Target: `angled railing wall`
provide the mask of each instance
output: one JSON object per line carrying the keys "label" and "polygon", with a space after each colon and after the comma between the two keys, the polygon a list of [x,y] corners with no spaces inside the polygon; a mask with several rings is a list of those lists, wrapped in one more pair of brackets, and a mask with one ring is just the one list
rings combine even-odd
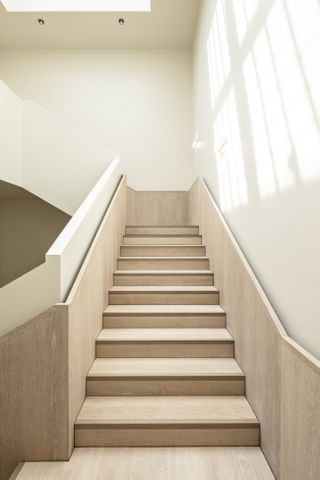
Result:
{"label": "angled railing wall", "polygon": [[227,327],[235,341],[235,356],[246,376],[246,395],[261,424],[261,448],[275,475],[278,480],[318,480],[320,470],[320,458],[318,450],[320,443],[320,362],[302,348],[288,336],[278,317],[203,180],[198,178],[189,192],[189,223],[199,225],[215,277],[215,283],[221,294],[221,304],[227,313]]}
{"label": "angled railing wall", "polygon": [[0,327],[0,336],[19,326],[31,318],[39,314],[56,303],[64,301],[76,276],[106,209],[112,198],[121,177],[119,159],[115,159],[107,169],[80,206],[47,253],[44,263],[0,289],[0,315],[2,320]]}

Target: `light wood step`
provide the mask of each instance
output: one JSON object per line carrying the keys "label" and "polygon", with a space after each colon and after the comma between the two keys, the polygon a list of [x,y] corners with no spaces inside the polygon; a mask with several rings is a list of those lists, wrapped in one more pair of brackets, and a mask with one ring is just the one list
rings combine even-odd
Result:
{"label": "light wood step", "polygon": [[103,323],[105,328],[224,328],[226,324],[225,313],[219,305],[119,305],[112,305],[107,307],[104,313],[104,321]]}
{"label": "light wood step", "polygon": [[120,256],[125,257],[191,257],[201,257],[206,255],[206,250],[205,246],[199,245],[125,245],[120,247]]}
{"label": "light wood step", "polygon": [[180,270],[209,270],[209,261],[208,257],[118,257],[117,264],[117,270],[171,270],[175,269]]}
{"label": "light wood step", "polygon": [[122,304],[142,304],[173,305],[181,304],[185,305],[192,304],[192,305],[199,304],[219,304],[219,291],[213,286],[115,286],[110,289],[109,294],[109,305]]}
{"label": "light wood step", "polygon": [[177,286],[181,285],[196,286],[212,286],[214,283],[214,274],[209,270],[182,271],[174,270],[152,270],[130,271],[119,270],[115,272],[113,277],[115,286],[154,286],[158,285],[167,286]]}
{"label": "light wood step", "polygon": [[156,235],[137,235],[124,235],[123,240],[124,245],[172,245],[202,245],[202,236],[198,235],[166,235],[162,234]]}
{"label": "light wood step", "polygon": [[228,358],[233,357],[233,340],[227,329],[214,329],[198,328],[188,329],[184,328],[180,329],[152,329],[148,328],[144,329],[112,329],[103,329],[96,342],[96,357],[112,358],[155,357],[153,358],[166,357],[187,357],[192,358],[197,357],[202,358],[215,357]]}
{"label": "light wood step", "polygon": [[87,376],[87,395],[244,395],[244,375],[235,360],[231,358],[152,358],[101,358],[96,359]]}
{"label": "light wood step", "polygon": [[108,397],[87,397],[79,414],[75,427],[75,445],[79,447],[119,446],[259,446],[259,423],[244,396],[110,396]]}
{"label": "light wood step", "polygon": [[191,235],[199,235],[199,226],[161,226],[157,225],[153,226],[129,226],[131,225],[125,227],[125,234],[129,234],[152,235],[156,234],[156,235],[160,234],[169,235],[167,234],[174,235],[186,235],[184,234]]}

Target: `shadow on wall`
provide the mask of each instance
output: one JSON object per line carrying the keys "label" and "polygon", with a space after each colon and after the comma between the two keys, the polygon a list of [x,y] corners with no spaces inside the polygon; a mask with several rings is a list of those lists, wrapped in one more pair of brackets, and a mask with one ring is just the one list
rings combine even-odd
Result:
{"label": "shadow on wall", "polygon": [[45,262],[45,254],[49,248],[71,218],[69,215],[22,188],[0,180],[0,288],[11,282],[32,269]]}
{"label": "shadow on wall", "polygon": [[[320,177],[320,124],[316,106],[320,90],[314,91],[319,81],[319,68],[316,60],[320,58],[320,32],[319,28],[320,10],[318,1],[312,0],[308,3],[285,0],[217,0],[207,41],[207,54],[211,99],[216,174],[218,181],[221,211],[230,211],[257,198],[264,198],[291,187],[299,182]],[[255,172],[257,178],[250,178],[246,171]],[[195,148],[201,148],[201,144],[195,139]]]}

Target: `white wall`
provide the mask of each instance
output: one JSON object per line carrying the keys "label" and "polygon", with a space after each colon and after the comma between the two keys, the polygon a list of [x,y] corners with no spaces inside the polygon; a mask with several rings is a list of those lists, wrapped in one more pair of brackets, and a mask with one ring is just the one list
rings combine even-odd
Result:
{"label": "white wall", "polygon": [[20,98],[3,83],[0,78],[0,170],[1,174],[0,178],[8,182],[21,186],[22,184],[22,104]]}
{"label": "white wall", "polygon": [[51,111],[58,113],[75,124],[83,126],[108,144],[113,146],[120,152],[124,171],[128,176],[128,185],[139,190],[184,190],[189,188],[192,180],[192,58],[190,50],[15,50],[1,50],[0,55],[0,70],[2,79],[22,98],[32,100]]}
{"label": "white wall", "polygon": [[23,101],[23,184],[24,188],[71,215],[75,213],[77,209],[114,158],[118,156],[117,152],[85,130],[76,126],[57,115],[30,101]]}
{"label": "white wall", "polygon": [[319,358],[320,354],[320,320],[319,292],[320,254],[320,113],[319,65],[320,51],[320,6],[318,0],[299,2],[288,0],[204,0],[194,52],[194,90],[195,106],[194,155],[194,176],[200,175],[204,177],[288,332],[292,337]]}
{"label": "white wall", "polygon": [[71,215],[73,214],[104,172],[113,159],[119,156],[118,152],[104,142],[83,128],[78,127],[57,114],[53,113],[31,101],[23,101],[2,81],[0,81],[0,179],[16,185],[21,186],[58,208]]}

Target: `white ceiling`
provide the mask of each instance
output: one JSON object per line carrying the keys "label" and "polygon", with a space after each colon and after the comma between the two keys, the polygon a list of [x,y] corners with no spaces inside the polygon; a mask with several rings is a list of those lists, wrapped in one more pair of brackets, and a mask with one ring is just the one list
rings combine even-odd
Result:
{"label": "white ceiling", "polygon": [[151,7],[151,0],[69,0],[0,0],[8,12],[37,12],[41,11],[50,12],[84,12],[114,12],[125,11],[129,12],[150,11]]}
{"label": "white ceiling", "polygon": [[[0,48],[188,48],[192,47],[201,0],[151,0],[151,12],[126,13],[104,12],[100,13],[86,12],[25,13],[7,12],[0,1]],[[118,22],[119,17],[123,17],[126,25],[120,26]],[[39,25],[37,18],[42,18],[46,21],[44,26]]]}

